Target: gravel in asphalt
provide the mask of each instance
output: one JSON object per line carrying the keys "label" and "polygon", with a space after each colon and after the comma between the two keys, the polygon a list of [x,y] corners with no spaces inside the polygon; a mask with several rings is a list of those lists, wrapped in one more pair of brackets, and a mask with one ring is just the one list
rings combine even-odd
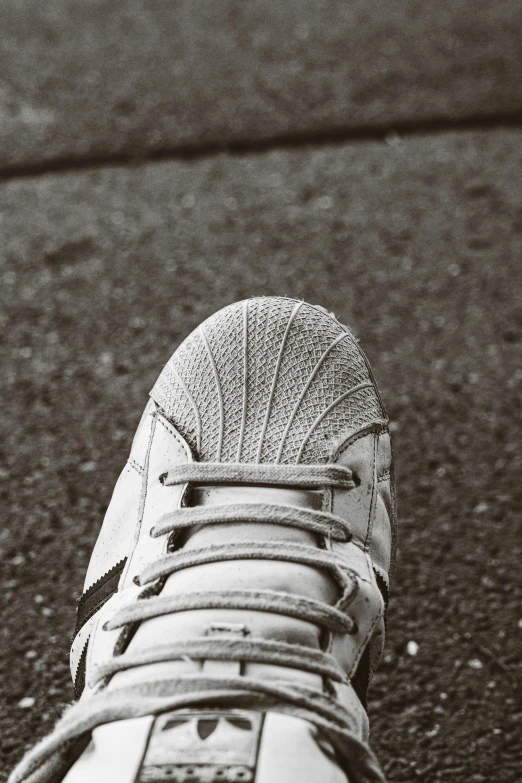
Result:
{"label": "gravel in asphalt", "polygon": [[0,187],[2,263],[1,270],[2,437],[0,469],[2,508],[0,665],[4,673],[1,695],[2,777],[32,742],[48,730],[72,696],[67,661],[75,610],[90,552],[149,390],[174,348],[200,320],[231,301],[258,294],[286,294],[323,304],[354,327],[368,353],[391,415],[397,463],[401,529],[397,576],[390,608],[386,654],[371,691],[372,742],[392,781],[461,781],[515,783],[521,761],[514,690],[521,613],[515,578],[520,560],[520,351],[522,312],[519,302],[522,237],[521,185],[522,131],[438,134],[342,146],[307,148],[69,173],[4,182]]}
{"label": "gravel in asphalt", "polygon": [[434,4],[412,0],[274,0],[210,2],[203,0],[59,0],[5,0],[2,7],[0,46],[0,171],[20,172],[34,167],[121,155],[149,155],[165,149],[246,143],[265,139],[302,137],[442,122],[456,123],[522,116],[522,8],[517,0],[440,0]]}

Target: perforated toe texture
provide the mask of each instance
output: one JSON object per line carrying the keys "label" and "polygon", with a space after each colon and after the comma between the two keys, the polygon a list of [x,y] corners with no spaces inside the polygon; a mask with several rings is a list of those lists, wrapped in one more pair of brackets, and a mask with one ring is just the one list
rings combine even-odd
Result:
{"label": "perforated toe texture", "polygon": [[382,420],[385,416],[365,358],[352,334],[321,308],[291,299],[276,297],[262,297],[236,303],[217,312],[186,338],[166,365],[150,395],[187,441],[199,461],[280,463],[287,464],[328,462],[337,444],[365,425]]}

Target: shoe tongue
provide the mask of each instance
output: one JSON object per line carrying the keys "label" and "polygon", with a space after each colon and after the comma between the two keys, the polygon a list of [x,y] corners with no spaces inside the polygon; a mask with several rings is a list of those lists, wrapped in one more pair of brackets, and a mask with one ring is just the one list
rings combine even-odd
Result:
{"label": "shoe tongue", "polygon": [[[324,493],[320,490],[309,490],[263,486],[196,486],[191,490],[189,506],[218,507],[225,504],[266,504],[280,504],[321,510]],[[276,525],[272,523],[250,523],[246,524],[242,523],[230,523],[215,525],[196,526],[188,529],[185,535],[180,539],[184,545],[193,548],[231,541],[271,541],[278,540],[301,544],[316,545],[316,537],[313,533],[290,527]]]}
{"label": "shoe tongue", "polygon": [[224,486],[208,485],[209,486],[199,485],[193,487],[190,496],[189,506],[214,506],[232,503],[270,503],[283,504],[304,507],[320,510],[322,506],[323,490],[308,490],[265,486],[239,485]]}
{"label": "shoe tongue", "polygon": [[353,336],[323,309],[290,299],[267,297],[240,302],[223,309],[207,320],[183,342],[164,369],[150,394],[189,444],[198,461],[291,464],[328,462],[340,441],[369,422],[382,419],[383,413],[366,361]]}

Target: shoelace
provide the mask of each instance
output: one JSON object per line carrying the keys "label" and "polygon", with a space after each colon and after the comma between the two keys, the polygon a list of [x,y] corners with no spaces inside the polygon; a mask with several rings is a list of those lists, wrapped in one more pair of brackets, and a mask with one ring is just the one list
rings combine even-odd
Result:
{"label": "shoelace", "polygon": [[[357,632],[357,624],[343,612],[356,595],[358,587],[357,575],[348,568],[338,566],[330,551],[300,544],[251,541],[238,543],[214,544],[195,549],[182,549],[167,554],[145,567],[134,581],[141,586],[160,585],[171,574],[191,566],[221,561],[255,559],[286,561],[327,569],[341,586],[341,597],[333,607],[313,599],[284,592],[251,589],[231,590],[205,590],[165,596],[151,595],[150,588],[143,591],[135,602],[118,610],[104,626],[105,630],[113,630],[160,616],[193,609],[237,609],[262,611],[303,620],[335,632],[353,634]],[[332,656],[321,651],[299,645],[257,638],[242,639],[207,636],[174,641],[135,653],[124,653],[96,666],[90,679],[91,685],[120,671],[152,663],[184,659],[254,662],[294,667],[340,682],[347,682],[346,676]],[[351,530],[345,520],[330,513],[283,504],[261,503],[236,503],[227,505],[180,508],[162,514],[151,531],[153,538],[192,526],[235,522],[279,524],[313,532],[338,541],[351,541]],[[165,486],[188,483],[245,484],[310,487],[322,486],[351,488],[355,486],[352,472],[346,467],[334,465],[280,465],[189,463],[173,469],[159,477]]]}
{"label": "shoelace", "polygon": [[[146,592],[133,605],[119,610],[108,623],[108,627],[116,628],[173,611],[206,606],[248,607],[306,618],[312,622],[348,633],[356,631],[355,625],[342,611],[357,592],[356,573],[337,565],[328,551],[302,545],[263,542],[216,545],[170,553],[144,568],[137,580]],[[216,677],[195,674],[181,676],[174,681],[147,684],[147,696],[130,686],[113,691],[103,689],[69,708],[50,736],[28,754],[11,776],[10,783],[50,780],[45,770],[71,765],[68,755],[79,739],[103,723],[155,714],[178,708],[214,705],[277,711],[305,719],[325,733],[335,746],[350,783],[386,783],[378,762],[368,745],[360,739],[354,715],[332,694],[290,680],[264,681],[257,677],[237,676]],[[286,560],[329,569],[342,586],[343,594],[334,608],[315,601],[272,591],[202,591],[182,596],[145,598],[152,585],[179,569],[202,563],[245,557]],[[241,660],[297,667],[326,677],[335,682],[345,682],[346,678],[334,658],[318,650],[266,639],[200,637],[161,645],[132,654],[124,653],[98,666],[97,677],[108,678],[115,672],[148,664],[188,657],[203,659]],[[350,526],[337,516],[318,511],[277,504],[231,504],[226,506],[184,508],[162,515],[151,533],[157,536],[193,525],[233,522],[269,522],[288,525],[318,533],[333,540],[350,541]],[[350,470],[337,466],[230,465],[226,464],[195,463],[176,467],[161,478],[165,484],[206,483],[250,483],[284,486],[353,488],[356,484]]]}

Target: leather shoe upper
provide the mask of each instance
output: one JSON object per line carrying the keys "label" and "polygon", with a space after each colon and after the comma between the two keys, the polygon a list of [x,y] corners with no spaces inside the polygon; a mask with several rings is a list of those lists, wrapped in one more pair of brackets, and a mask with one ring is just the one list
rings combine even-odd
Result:
{"label": "leather shoe upper", "polygon": [[[166,641],[215,637],[276,641],[328,654],[347,678],[330,684],[341,702],[350,700],[353,688],[364,701],[365,686],[383,651],[384,616],[395,549],[395,507],[391,451],[387,416],[365,356],[351,332],[323,309],[293,299],[266,297],[233,304],[211,317],[184,341],[161,373],[139,425],[127,463],[117,483],[88,570],[71,653],[71,668],[77,691],[86,697],[102,688],[201,673],[221,677],[241,675],[260,679],[293,681],[318,688],[326,687],[323,676],[293,665],[253,660],[219,660],[189,657],[134,666],[104,679],[102,664],[120,654],[136,655]],[[139,574],[169,554],[238,546],[242,542],[281,546],[281,559],[218,557],[177,570],[156,583],[156,595],[166,599],[207,589],[229,593],[257,591],[288,595],[345,611],[353,623],[350,632],[274,611],[230,606],[188,608],[142,620],[124,633],[120,626],[111,630],[111,618],[144,596]],[[159,518],[178,509],[203,508],[208,514],[231,505],[289,506],[345,520],[351,531],[351,541],[297,526],[261,521],[197,524],[155,536]],[[191,481],[169,484],[164,478],[181,466],[196,463],[231,465],[340,466],[354,477],[351,485],[294,486],[277,482]],[[327,553],[335,568],[355,584],[344,607],[338,579],[326,568],[283,557],[294,546]]]}

